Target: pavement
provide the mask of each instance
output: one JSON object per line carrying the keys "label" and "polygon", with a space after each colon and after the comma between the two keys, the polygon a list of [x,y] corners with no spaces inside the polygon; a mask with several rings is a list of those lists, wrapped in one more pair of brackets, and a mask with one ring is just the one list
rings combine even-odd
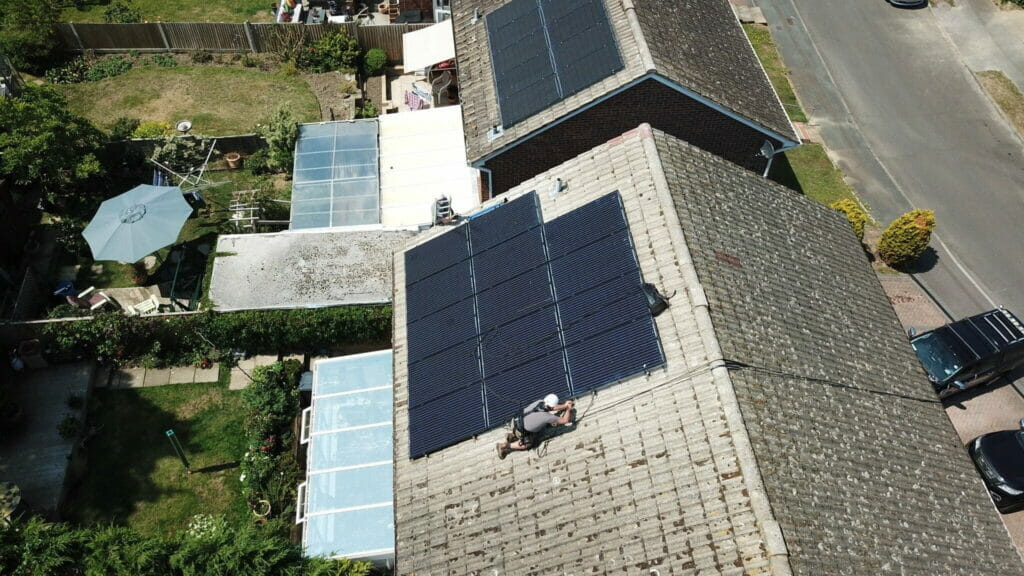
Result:
{"label": "pavement", "polygon": [[[190,383],[199,383],[216,382],[219,378],[220,364],[214,364],[207,368],[201,368],[194,366],[185,366],[150,369],[141,367],[125,368],[102,367],[97,378],[97,387],[108,387],[112,389],[127,389]],[[270,355],[257,355],[240,360],[237,365],[231,368],[229,384],[229,390],[240,390],[245,388],[251,380],[251,374],[255,368],[272,364],[278,361],[278,357]],[[302,363],[303,355],[293,355],[284,358],[284,360],[295,359]]]}

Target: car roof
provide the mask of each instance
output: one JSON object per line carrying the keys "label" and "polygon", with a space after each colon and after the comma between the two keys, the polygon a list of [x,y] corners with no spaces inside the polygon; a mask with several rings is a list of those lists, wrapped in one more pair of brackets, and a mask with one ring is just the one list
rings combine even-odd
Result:
{"label": "car roof", "polygon": [[1019,319],[1009,311],[999,308],[949,324],[946,328],[955,335],[980,358],[1024,343],[1024,330]]}

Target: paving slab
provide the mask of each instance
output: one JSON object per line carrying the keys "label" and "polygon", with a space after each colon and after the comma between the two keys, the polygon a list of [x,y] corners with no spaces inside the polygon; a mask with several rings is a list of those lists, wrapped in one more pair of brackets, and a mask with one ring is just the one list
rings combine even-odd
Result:
{"label": "paving slab", "polygon": [[185,366],[181,367],[173,367],[168,369],[169,373],[168,384],[177,384],[190,383],[195,381],[196,370],[194,366]]}
{"label": "paving slab", "polygon": [[146,371],[144,368],[117,368],[112,376],[111,384],[111,388],[116,389],[139,388],[143,387],[145,379]]}
{"label": "paving slab", "polygon": [[21,428],[0,434],[0,479],[13,482],[21,488],[24,500],[33,508],[53,514],[58,508],[75,439],[63,439],[57,431],[58,424],[69,414],[84,420],[81,409],[68,408],[67,401],[72,394],[85,398],[94,370],[93,361],[53,365],[44,369],[32,370],[15,375],[13,381],[13,393],[26,412]]}
{"label": "paving slab", "polygon": [[219,371],[220,367],[219,364],[214,364],[209,368],[195,368],[194,372],[193,381],[201,383],[206,382],[216,382],[219,378]]}

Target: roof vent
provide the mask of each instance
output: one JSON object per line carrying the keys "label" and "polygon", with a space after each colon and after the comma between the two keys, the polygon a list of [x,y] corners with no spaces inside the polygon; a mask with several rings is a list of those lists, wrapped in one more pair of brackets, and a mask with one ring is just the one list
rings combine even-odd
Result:
{"label": "roof vent", "polygon": [[549,198],[553,199],[557,197],[560,193],[564,191],[567,187],[566,183],[561,180],[560,178],[556,178],[553,182],[549,191]]}
{"label": "roof vent", "polygon": [[500,126],[492,126],[487,132],[487,137],[489,144],[495,140],[503,135],[503,128]]}
{"label": "roof vent", "polygon": [[471,24],[475,24],[480,20],[481,16],[479,8],[474,8],[474,12],[473,16],[471,20]]}

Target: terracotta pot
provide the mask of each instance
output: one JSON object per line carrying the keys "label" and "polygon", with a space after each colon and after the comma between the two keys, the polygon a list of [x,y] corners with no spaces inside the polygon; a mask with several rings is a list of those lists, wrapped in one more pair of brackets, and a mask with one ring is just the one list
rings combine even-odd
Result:
{"label": "terracotta pot", "polygon": [[242,163],[241,157],[239,153],[235,152],[230,152],[232,153],[225,154],[224,158],[227,164],[230,169],[236,169],[240,167]]}

